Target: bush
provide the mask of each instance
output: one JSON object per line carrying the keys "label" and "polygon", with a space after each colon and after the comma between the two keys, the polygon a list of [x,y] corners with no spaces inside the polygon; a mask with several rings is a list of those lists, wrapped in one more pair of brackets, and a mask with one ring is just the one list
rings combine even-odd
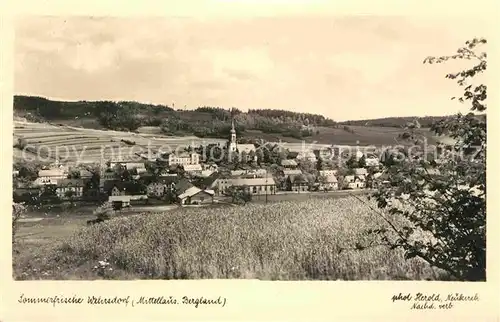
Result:
{"label": "bush", "polygon": [[12,243],[14,246],[15,242],[15,237],[18,227],[18,221],[27,210],[23,203],[13,203],[12,208]]}
{"label": "bush", "polygon": [[105,202],[95,210],[94,210],[93,214],[97,217],[98,220],[102,220],[102,221],[111,219],[115,213],[112,203],[108,202]]}
{"label": "bush", "polygon": [[121,141],[128,145],[134,145],[136,144],[135,141],[131,141],[126,139],[122,139]]}

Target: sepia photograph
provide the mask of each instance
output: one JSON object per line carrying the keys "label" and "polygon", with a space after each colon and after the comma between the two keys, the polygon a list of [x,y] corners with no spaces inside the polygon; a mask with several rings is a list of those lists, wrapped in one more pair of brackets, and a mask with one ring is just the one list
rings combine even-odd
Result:
{"label": "sepia photograph", "polygon": [[14,280],[148,280],[253,279],[269,281],[423,281],[486,282],[486,180],[487,36],[480,17],[463,20],[452,16],[298,15],[201,18],[197,17],[18,15],[14,21],[12,207],[12,267]]}

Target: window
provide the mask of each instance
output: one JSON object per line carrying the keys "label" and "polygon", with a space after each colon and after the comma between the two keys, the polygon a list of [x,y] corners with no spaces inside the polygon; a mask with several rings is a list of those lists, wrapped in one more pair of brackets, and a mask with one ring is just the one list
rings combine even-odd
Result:
{"label": "window", "polygon": [[257,193],[257,187],[255,186],[254,185],[252,191],[253,189],[253,193]]}

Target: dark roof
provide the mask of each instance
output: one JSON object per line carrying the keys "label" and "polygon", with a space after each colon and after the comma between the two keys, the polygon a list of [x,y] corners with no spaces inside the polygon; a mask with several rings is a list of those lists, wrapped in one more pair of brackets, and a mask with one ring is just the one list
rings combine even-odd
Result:
{"label": "dark roof", "polygon": [[177,183],[180,180],[178,176],[167,176],[163,177],[160,177],[155,180],[152,181],[154,182],[159,182],[165,184]]}
{"label": "dark roof", "polygon": [[184,192],[188,189],[192,187],[194,187],[194,185],[186,179],[185,178],[181,178],[176,184],[176,189],[178,194],[182,194]]}
{"label": "dark roof", "polygon": [[307,178],[303,175],[290,175],[290,180],[292,184],[308,183],[308,182]]}
{"label": "dark roof", "polygon": [[93,175],[93,173],[87,170],[84,169],[79,171],[81,177],[92,177]]}
{"label": "dark roof", "polygon": [[62,180],[58,180],[58,186],[66,186],[70,185],[75,186],[84,186],[84,181],[81,179],[60,179]]}
{"label": "dark roof", "polygon": [[103,190],[107,192],[111,191],[115,185],[119,190],[124,190],[126,187],[125,183],[118,180],[108,180],[104,182]]}
{"label": "dark roof", "polygon": [[201,188],[205,189],[211,186],[215,181],[223,176],[222,174],[218,172],[214,172],[209,176],[203,179],[203,180],[200,187]]}

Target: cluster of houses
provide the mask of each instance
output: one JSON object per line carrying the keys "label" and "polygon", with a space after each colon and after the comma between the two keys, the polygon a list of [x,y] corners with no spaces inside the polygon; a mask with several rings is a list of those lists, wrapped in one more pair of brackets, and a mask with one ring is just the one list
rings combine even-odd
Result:
{"label": "cluster of houses", "polygon": [[[101,163],[101,167],[98,182],[96,182],[94,174],[86,170],[79,170],[77,176],[64,165],[55,164],[49,168],[40,170],[37,179],[29,185],[19,185],[13,189],[18,196],[25,194],[42,195],[46,190],[50,191],[61,200],[70,200],[105,198],[109,201],[127,206],[135,202],[158,200],[176,202],[182,205],[212,203],[215,198],[228,195],[233,187],[243,188],[252,195],[272,195],[280,191],[299,193],[313,190],[318,191],[326,191],[342,189],[366,189],[368,172],[366,168],[353,169],[352,174],[340,176],[335,169],[321,169],[313,179],[300,169],[299,164],[304,160],[315,162],[324,155],[312,152],[300,153],[290,159],[282,160],[278,172],[265,169],[249,168],[234,170],[219,169],[218,165],[213,163],[203,163],[198,153],[185,151],[178,153],[171,153],[166,157],[167,169],[177,167],[183,169],[182,173],[171,173],[166,169],[152,175],[146,168],[145,162],[135,162],[123,160],[113,160],[105,165]],[[228,148],[230,152],[244,152],[251,158],[257,158],[251,152],[257,150],[253,144],[237,144],[236,133],[233,125]],[[129,172],[131,176],[126,180],[121,179],[116,171],[117,165]],[[70,171],[73,175],[70,179]]]}

